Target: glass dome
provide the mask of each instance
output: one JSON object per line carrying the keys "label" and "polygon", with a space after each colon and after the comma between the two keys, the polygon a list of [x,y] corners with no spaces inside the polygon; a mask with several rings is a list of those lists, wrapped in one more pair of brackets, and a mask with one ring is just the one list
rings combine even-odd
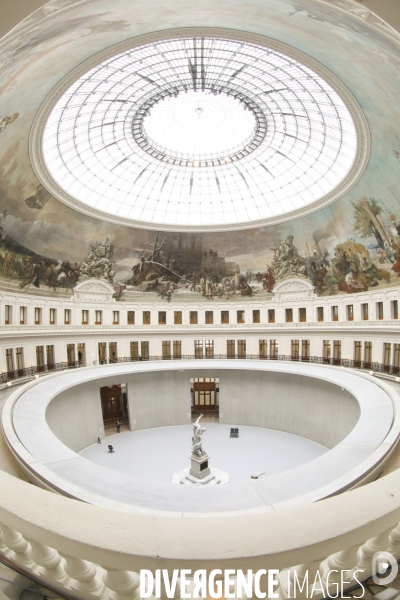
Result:
{"label": "glass dome", "polygon": [[358,145],[356,127],[349,109],[339,93],[314,70],[277,50],[248,42],[211,37],[186,37],[155,41],[122,52],[105,60],[80,76],[58,98],[48,116],[42,134],[42,155],[46,170],[64,196],[75,200],[83,211],[128,223],[173,228],[226,228],[263,222],[293,213],[317,202],[333,191],[346,179],[356,160]]}

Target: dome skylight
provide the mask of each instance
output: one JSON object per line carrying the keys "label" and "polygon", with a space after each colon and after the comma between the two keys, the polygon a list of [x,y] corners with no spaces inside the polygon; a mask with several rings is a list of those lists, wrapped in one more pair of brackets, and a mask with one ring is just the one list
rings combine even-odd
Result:
{"label": "dome skylight", "polygon": [[41,132],[41,152],[46,174],[40,178],[57,197],[84,212],[128,224],[161,228],[234,228],[259,224],[297,213],[330,195],[345,182],[354,167],[358,151],[357,129],[349,108],[336,90],[314,70],[280,51],[254,43],[216,37],[180,37],[144,44],[110,57],[83,73],[53,101]]}

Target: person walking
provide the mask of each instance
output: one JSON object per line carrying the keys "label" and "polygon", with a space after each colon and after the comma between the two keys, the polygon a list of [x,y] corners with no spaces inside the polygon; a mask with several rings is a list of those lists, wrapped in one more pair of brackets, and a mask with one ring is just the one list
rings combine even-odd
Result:
{"label": "person walking", "polygon": [[120,433],[121,424],[120,424],[118,420],[117,419],[116,425],[117,433]]}

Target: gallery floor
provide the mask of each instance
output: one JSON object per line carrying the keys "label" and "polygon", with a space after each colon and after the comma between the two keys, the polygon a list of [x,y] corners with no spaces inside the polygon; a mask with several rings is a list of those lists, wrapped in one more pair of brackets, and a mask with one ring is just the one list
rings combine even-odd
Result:
{"label": "gallery floor", "polygon": [[[231,483],[247,480],[253,475],[264,473],[269,476],[297,467],[318,457],[328,451],[326,447],[302,437],[274,430],[255,427],[239,427],[239,438],[230,438],[229,434],[231,425],[206,423],[207,430],[203,438],[203,447],[211,457],[209,465],[229,473]],[[147,429],[136,432],[123,432],[109,436],[100,444],[95,444],[81,451],[80,455],[95,463],[118,472],[143,479],[164,482],[171,482],[172,474],[189,466],[189,457],[191,446],[192,426],[188,425]],[[108,444],[112,444],[115,450],[111,455],[108,451]]]}

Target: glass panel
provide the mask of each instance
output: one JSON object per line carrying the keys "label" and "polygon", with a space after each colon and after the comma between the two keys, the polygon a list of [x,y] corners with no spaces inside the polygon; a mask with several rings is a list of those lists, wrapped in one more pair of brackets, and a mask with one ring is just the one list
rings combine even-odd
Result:
{"label": "glass panel", "polygon": [[235,341],[233,340],[227,340],[227,358],[235,358]]}
{"label": "glass panel", "polygon": [[[93,209],[121,217],[166,225],[199,225],[239,223],[281,215],[311,203],[326,195],[344,179],[353,165],[357,151],[357,133],[351,114],[338,94],[321,76],[295,59],[276,50],[253,43],[205,36],[200,38],[187,37],[156,41],[124,51],[85,72],[68,88],[54,105],[44,128],[43,153],[47,169],[60,187],[77,200]],[[203,294],[212,298],[214,284],[210,282]],[[197,202],[185,202],[188,192]]]}
{"label": "glass panel", "polygon": [[175,340],[174,342],[173,340],[173,357],[176,359],[180,359],[182,355],[181,352],[181,341],[179,341]]}
{"label": "glass panel", "polygon": [[134,342],[130,342],[130,356],[131,360],[135,361],[139,360],[139,345],[137,341],[132,341]]}

